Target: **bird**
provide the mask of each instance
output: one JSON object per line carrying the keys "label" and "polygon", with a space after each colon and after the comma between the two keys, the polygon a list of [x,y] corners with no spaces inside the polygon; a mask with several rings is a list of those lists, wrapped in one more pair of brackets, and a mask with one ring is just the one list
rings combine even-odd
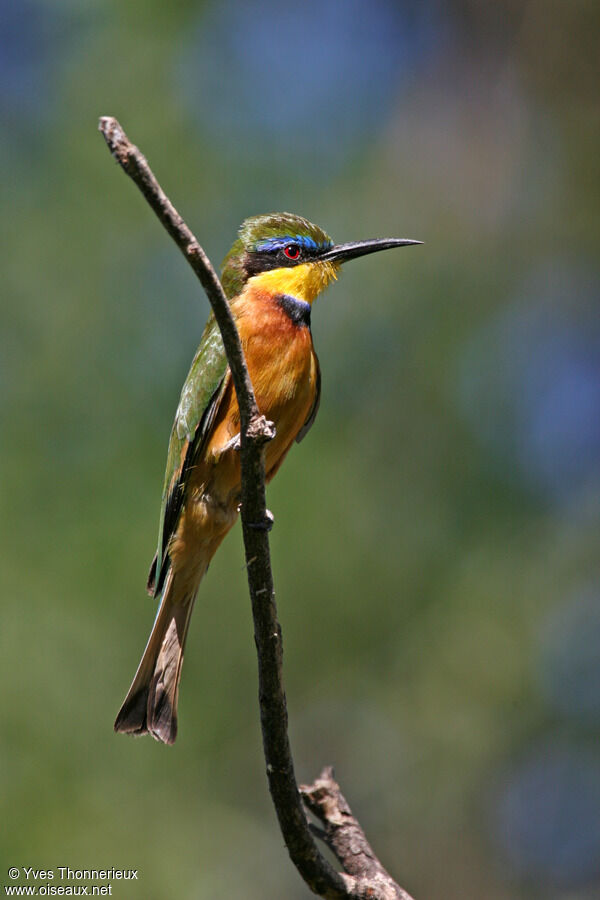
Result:
{"label": "bird", "polygon": [[[239,408],[217,321],[210,315],[183,387],[170,437],[162,498],[157,550],[148,575],[147,590],[159,604],[147,645],[129,690],[115,720],[114,731],[136,735],[149,734],[162,743],[173,744],[177,734],[177,704],[186,637],[199,585],[215,552],[238,518],[240,505]],[[259,410],[275,427],[275,437],[265,446],[265,481],[272,480],[295,441],[301,442],[315,421],[320,401],[321,373],[311,334],[311,310],[316,297],[337,278],[341,264],[369,253],[422,243],[414,240],[389,238],[335,244],[324,230],[300,216],[289,213],[273,213],[247,218],[241,225],[238,236],[222,263],[221,280],[240,338]]]}

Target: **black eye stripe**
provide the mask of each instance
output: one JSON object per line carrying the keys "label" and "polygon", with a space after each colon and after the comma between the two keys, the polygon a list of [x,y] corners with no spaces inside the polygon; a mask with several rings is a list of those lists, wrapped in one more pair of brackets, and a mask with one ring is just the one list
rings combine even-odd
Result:
{"label": "black eye stripe", "polygon": [[[291,267],[318,257],[321,248],[309,248],[288,242],[283,246],[247,251],[243,258],[243,267],[247,279],[262,272],[278,268]],[[299,250],[297,256],[288,256],[285,251],[288,247],[295,247]]]}

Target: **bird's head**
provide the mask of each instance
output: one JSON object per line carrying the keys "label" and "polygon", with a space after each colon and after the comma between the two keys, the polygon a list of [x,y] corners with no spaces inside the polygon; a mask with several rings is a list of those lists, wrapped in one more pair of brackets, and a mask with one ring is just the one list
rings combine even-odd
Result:
{"label": "bird's head", "polygon": [[239,294],[249,281],[274,293],[288,294],[311,303],[326,286],[337,277],[337,271],[343,262],[370,253],[389,248],[421,243],[417,241],[402,239],[386,239],[334,244],[332,240],[322,229],[299,216],[288,213],[273,213],[246,219],[240,229],[238,238],[225,258],[222,270],[222,283],[229,299]]}

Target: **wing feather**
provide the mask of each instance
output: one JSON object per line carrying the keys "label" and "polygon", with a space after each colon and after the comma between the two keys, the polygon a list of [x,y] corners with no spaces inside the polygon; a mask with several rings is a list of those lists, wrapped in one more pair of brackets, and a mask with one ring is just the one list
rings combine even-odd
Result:
{"label": "wing feather", "polygon": [[212,314],[205,329],[198,349],[183,387],[170,438],[163,491],[157,552],[151,566],[148,578],[148,591],[153,596],[157,596],[162,587],[169,565],[168,549],[170,541],[176,530],[184,503],[189,471],[201,453],[215,418],[221,400],[228,384],[229,374],[225,352],[220,332]]}
{"label": "wing feather", "polygon": [[302,441],[314,423],[320,405],[321,389],[321,373],[319,363],[315,354],[316,365],[317,369],[316,374],[316,383],[315,398],[307,418],[304,424],[299,431],[295,439],[298,443]]}

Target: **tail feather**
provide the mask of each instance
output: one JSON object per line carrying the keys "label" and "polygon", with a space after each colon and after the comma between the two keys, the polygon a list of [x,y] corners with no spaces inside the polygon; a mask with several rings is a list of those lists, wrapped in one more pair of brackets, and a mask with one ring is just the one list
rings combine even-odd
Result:
{"label": "tail feather", "polygon": [[149,733],[158,740],[168,744],[175,742],[177,731],[177,703],[185,643],[195,596],[195,591],[182,597],[175,597],[175,580],[171,570],[166,578],[157,615],[146,647],[134,679],[115,721],[114,731],[138,735]]}

